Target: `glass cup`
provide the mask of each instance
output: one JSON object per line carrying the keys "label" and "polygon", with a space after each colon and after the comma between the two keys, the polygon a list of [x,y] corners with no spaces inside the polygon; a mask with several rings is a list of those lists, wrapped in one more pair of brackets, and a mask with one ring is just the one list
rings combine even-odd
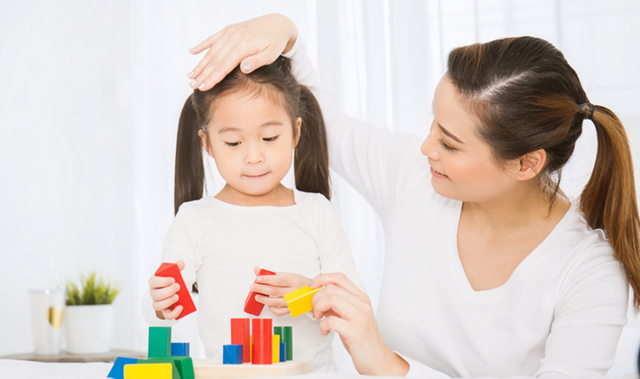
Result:
{"label": "glass cup", "polygon": [[36,355],[58,355],[61,351],[61,339],[62,333],[63,317],[66,301],[66,289],[33,289],[29,291],[31,305],[32,319],[32,324],[34,343],[34,350]]}

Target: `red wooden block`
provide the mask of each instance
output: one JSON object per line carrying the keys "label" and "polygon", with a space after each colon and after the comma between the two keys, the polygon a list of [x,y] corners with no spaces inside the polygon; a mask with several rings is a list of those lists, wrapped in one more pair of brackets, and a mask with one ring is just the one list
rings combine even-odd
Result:
{"label": "red wooden block", "polygon": [[179,298],[177,302],[173,304],[170,308],[172,310],[179,305],[183,305],[183,310],[176,319],[179,319],[197,310],[178,267],[176,263],[171,263],[163,262],[155,273],[155,276],[166,277],[173,277],[180,286],[178,293]]}
{"label": "red wooden block", "polygon": [[252,320],[252,337],[253,341],[252,352],[252,364],[273,364],[272,348],[273,346],[272,337],[272,319],[268,318],[256,318]]}
{"label": "red wooden block", "polygon": [[243,344],[243,362],[247,363],[251,361],[251,357],[250,326],[250,318],[231,318],[231,344]]}
{"label": "red wooden block", "polygon": [[[247,313],[257,316],[259,316],[262,310],[263,310],[264,304],[260,303],[255,300],[256,292],[251,291],[248,295],[245,301],[244,310]],[[259,272],[259,275],[276,275],[276,273],[262,268]]]}

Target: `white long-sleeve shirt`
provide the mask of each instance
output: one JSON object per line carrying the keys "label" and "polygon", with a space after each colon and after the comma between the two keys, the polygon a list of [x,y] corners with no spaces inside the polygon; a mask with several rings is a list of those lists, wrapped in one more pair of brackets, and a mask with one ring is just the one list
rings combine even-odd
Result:
{"label": "white long-sleeve shirt", "polygon": [[[174,262],[180,259],[186,262],[182,274],[188,289],[197,280],[200,294],[197,315],[199,334],[204,344],[206,357],[210,359],[222,359],[222,345],[231,343],[230,318],[255,317],[243,312],[244,302],[249,292],[249,287],[255,280],[254,267],[258,266],[272,271],[296,273],[311,278],[326,272],[343,272],[362,289],[362,284],[354,263],[346,236],[329,201],[322,195],[294,190],[295,205],[283,207],[263,206],[238,206],[223,202],[212,196],[182,204],[164,239],[162,261]],[[322,336],[319,330],[318,321],[304,315],[292,319],[290,314],[275,317],[266,306],[259,317],[273,319],[273,325],[293,326],[293,359],[311,361],[311,372],[328,372],[336,370],[331,344],[334,335]]]}
{"label": "white long-sleeve shirt", "polygon": [[[473,290],[466,276],[457,251],[457,231],[462,202],[440,196],[433,190],[428,159],[420,153],[421,138],[375,127],[341,113],[318,89],[313,89],[322,107],[328,131],[331,167],[365,197],[381,218],[385,234],[385,261],[378,308],[376,314],[378,324],[386,344],[410,363],[408,376],[433,377],[586,376],[604,376],[613,364],[617,343],[626,320],[628,301],[628,283],[622,267],[615,259],[610,245],[602,230],[591,230],[574,204],[545,240],[522,261],[505,284],[497,288],[484,291]],[[299,39],[292,51],[286,55],[293,59],[292,67],[298,81],[314,88],[317,84],[317,76]]]}

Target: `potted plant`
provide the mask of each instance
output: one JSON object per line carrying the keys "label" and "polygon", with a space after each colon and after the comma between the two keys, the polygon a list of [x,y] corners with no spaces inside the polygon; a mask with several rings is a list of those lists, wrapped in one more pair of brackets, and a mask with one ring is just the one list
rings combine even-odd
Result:
{"label": "potted plant", "polygon": [[97,279],[97,272],[92,272],[87,275],[81,274],[78,283],[67,279],[65,285],[67,292],[65,315],[64,319],[66,343],[66,351],[70,353],[79,354],[105,353],[111,350],[110,344],[113,314],[112,303],[119,292],[118,288],[112,283]]}

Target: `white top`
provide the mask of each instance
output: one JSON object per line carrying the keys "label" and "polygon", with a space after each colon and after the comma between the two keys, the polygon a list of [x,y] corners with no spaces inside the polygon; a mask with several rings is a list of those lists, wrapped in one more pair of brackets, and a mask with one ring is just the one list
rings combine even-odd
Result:
{"label": "white top", "polygon": [[[492,290],[474,291],[468,281],[457,252],[457,231],[462,202],[439,196],[433,189],[428,161],[420,152],[421,138],[374,127],[336,111],[336,107],[316,90],[328,129],[331,166],[368,200],[382,220],[386,241],[384,270],[376,319],[385,342],[410,363],[409,377],[491,377],[564,375],[569,376],[604,376],[613,363],[618,340],[626,320],[628,301],[628,283],[622,267],[614,258],[612,248],[601,230],[591,230],[579,210],[573,205],[548,237],[520,264],[505,284]],[[300,42],[287,55],[293,58],[293,70],[301,84],[315,85],[317,76]]]}
{"label": "white top", "polygon": [[[197,316],[199,334],[204,344],[206,357],[210,359],[222,359],[222,345],[231,343],[230,318],[255,317],[243,312],[244,302],[249,292],[249,286],[255,281],[254,266],[277,272],[290,272],[313,278],[321,273],[341,271],[362,288],[345,234],[329,201],[322,195],[294,190],[295,205],[283,207],[263,206],[250,207],[233,205],[207,195],[203,199],[182,204],[164,240],[162,260],[167,262],[184,261],[185,265],[182,275],[188,288],[197,280],[200,295]],[[331,344],[334,333],[322,337],[317,321],[305,315],[293,319],[290,314],[275,317],[265,305],[260,317],[273,319],[273,325],[293,326],[293,359],[310,361],[312,372],[336,371]]]}

